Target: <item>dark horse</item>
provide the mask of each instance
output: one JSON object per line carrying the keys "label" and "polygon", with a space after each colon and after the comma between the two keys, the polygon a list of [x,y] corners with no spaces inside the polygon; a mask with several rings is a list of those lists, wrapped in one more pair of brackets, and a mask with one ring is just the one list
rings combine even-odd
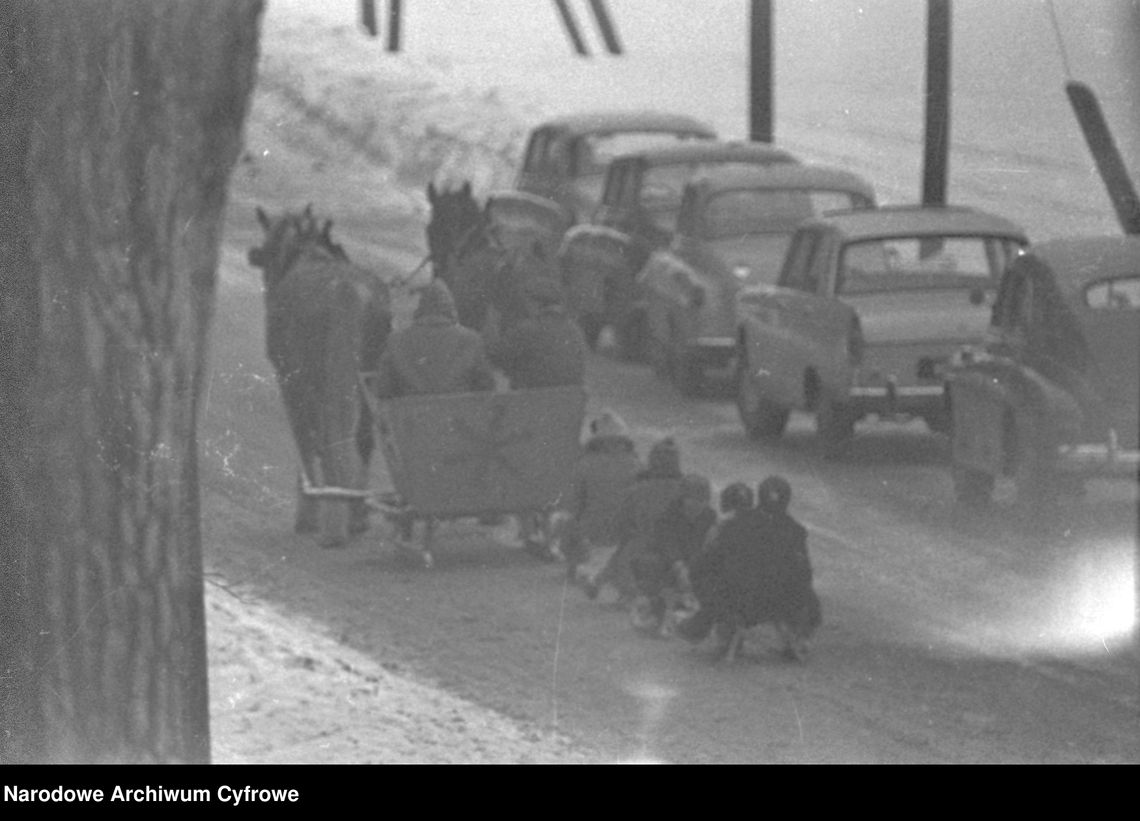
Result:
{"label": "dark horse", "polygon": [[528,277],[541,276],[558,277],[552,261],[539,243],[529,243],[522,247],[510,247],[503,241],[490,213],[490,203],[481,206],[472,194],[470,182],[466,182],[460,188],[439,190],[429,182],[427,193],[433,216],[427,227],[427,238],[434,275],[447,283],[454,296],[460,324],[484,333],[507,327],[531,314],[530,306],[524,295],[523,284]]}
{"label": "dark horse", "polygon": [[265,289],[267,355],[276,371],[278,383],[301,460],[301,476],[295,524],[296,532],[320,532],[320,544],[327,547],[339,546],[367,526],[366,488],[369,462],[374,446],[373,421],[358,384],[358,372],[375,370],[392,325],[388,287],[372,272],[350,263],[342,247],[331,240],[331,220],[319,225],[310,208],[271,219],[260,207],[255,213],[265,233],[264,244],[249,251],[249,263],[262,269]]}

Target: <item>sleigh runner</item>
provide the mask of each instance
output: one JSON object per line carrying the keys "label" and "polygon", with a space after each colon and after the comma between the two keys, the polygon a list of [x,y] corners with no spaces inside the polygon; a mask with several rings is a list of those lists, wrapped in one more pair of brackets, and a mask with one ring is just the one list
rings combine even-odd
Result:
{"label": "sleigh runner", "polygon": [[423,544],[417,547],[430,566],[434,523],[438,520],[551,512],[566,493],[578,455],[580,433],[587,395],[579,386],[484,393],[422,395],[380,400],[376,396],[374,374],[364,373],[360,379],[366,401],[374,418],[380,443],[396,493],[380,496],[380,507],[409,541],[416,521],[425,521]]}

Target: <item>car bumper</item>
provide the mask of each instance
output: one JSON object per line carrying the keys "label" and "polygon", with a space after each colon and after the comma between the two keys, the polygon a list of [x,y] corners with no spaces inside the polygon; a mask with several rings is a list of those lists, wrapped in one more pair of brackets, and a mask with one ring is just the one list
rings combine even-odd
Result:
{"label": "car bumper", "polygon": [[1111,442],[1107,444],[1094,444],[1064,445],[1058,448],[1056,466],[1061,472],[1079,475],[1098,476],[1113,478],[1140,478],[1140,450],[1123,449],[1115,447]]}
{"label": "car bumper", "polygon": [[942,412],[946,409],[944,385],[898,385],[892,381],[884,385],[866,386],[855,385],[848,389],[846,403],[854,410],[864,413],[876,413],[882,415],[896,415],[900,414],[923,415]]}

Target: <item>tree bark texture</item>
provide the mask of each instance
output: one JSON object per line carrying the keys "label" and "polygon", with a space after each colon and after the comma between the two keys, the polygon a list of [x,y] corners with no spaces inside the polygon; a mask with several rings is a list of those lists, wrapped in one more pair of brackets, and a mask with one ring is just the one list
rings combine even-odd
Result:
{"label": "tree bark texture", "polygon": [[241,147],[241,129],[255,77],[260,0],[10,0],[0,3],[0,431],[0,762],[204,762],[209,760],[208,694],[195,433],[228,177]]}

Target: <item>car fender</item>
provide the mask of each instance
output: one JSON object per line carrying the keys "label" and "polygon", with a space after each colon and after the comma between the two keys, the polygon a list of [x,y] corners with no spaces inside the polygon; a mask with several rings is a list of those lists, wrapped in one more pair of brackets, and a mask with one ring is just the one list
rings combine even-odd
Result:
{"label": "car fender", "polygon": [[1016,430],[1029,417],[1045,441],[1057,443],[1071,439],[1080,428],[1081,410],[1074,398],[1037,372],[1009,359],[997,357],[951,372],[947,385],[952,418],[951,457],[956,464],[998,475],[1004,473],[1009,463],[1012,443],[1007,439],[1011,419]]}

